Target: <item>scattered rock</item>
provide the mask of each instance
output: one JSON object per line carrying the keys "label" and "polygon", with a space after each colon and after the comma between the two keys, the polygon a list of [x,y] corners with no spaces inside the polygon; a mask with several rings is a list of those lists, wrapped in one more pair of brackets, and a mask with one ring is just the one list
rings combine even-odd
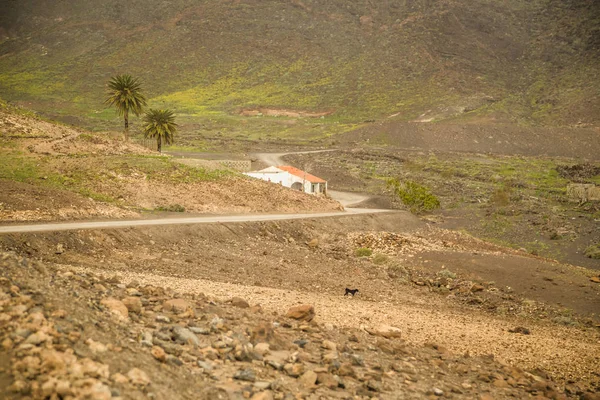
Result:
{"label": "scattered rock", "polygon": [[192,305],[187,301],[183,299],[172,299],[164,302],[162,307],[164,312],[172,312],[176,314],[181,314],[193,309]]}
{"label": "scattered rock", "polygon": [[127,376],[132,384],[142,386],[146,386],[150,384],[151,382],[147,374],[143,371],[137,368],[132,368],[127,374]]}
{"label": "scattered rock", "polygon": [[317,374],[313,371],[308,370],[298,378],[298,380],[299,384],[305,388],[312,388],[315,384],[318,378]]}
{"label": "scattered rock", "polygon": [[254,347],[254,351],[261,356],[265,356],[270,350],[270,344],[261,342],[262,343],[257,343]]}
{"label": "scattered rock", "polygon": [[233,306],[241,308],[249,308],[250,306],[248,302],[243,299],[238,297],[233,297],[230,302]]}
{"label": "scattered rock", "polygon": [[314,307],[311,305],[301,305],[299,306],[291,307],[286,314],[286,317],[294,319],[308,322],[312,321],[315,315]]}
{"label": "scattered rock", "polygon": [[297,363],[287,363],[289,364],[285,364],[283,368],[288,375],[292,377],[298,377],[303,373],[305,369],[303,364]]}
{"label": "scattered rock", "polygon": [[181,344],[188,344],[193,346],[198,347],[201,343],[198,337],[190,330],[186,328],[179,326],[175,326],[173,329],[173,336],[175,341]]}
{"label": "scattered rock", "polygon": [[152,356],[156,359],[161,362],[165,362],[166,360],[166,355],[165,350],[158,346],[154,346],[151,351]]}
{"label": "scattered rock", "polygon": [[142,302],[140,298],[139,297],[129,296],[131,297],[127,297],[122,300],[123,304],[125,305],[128,311],[133,313],[140,314],[142,311]]}
{"label": "scattered rock", "polygon": [[126,320],[128,317],[128,310],[124,303],[117,299],[109,297],[101,300],[101,305],[105,306],[113,314],[120,318],[118,319]]}
{"label": "scattered rock", "polygon": [[369,334],[386,338],[390,339],[393,338],[401,338],[401,331],[399,328],[387,325],[381,325],[375,328],[364,328]]}
{"label": "scattered rock", "polygon": [[251,382],[254,382],[256,379],[256,375],[254,371],[254,370],[247,368],[249,369],[245,369],[239,370],[234,374],[233,378],[239,380]]}
{"label": "scattered rock", "polygon": [[512,329],[509,329],[508,332],[512,333],[516,333],[525,335],[529,335],[530,334],[530,330],[527,328],[520,326],[519,326]]}

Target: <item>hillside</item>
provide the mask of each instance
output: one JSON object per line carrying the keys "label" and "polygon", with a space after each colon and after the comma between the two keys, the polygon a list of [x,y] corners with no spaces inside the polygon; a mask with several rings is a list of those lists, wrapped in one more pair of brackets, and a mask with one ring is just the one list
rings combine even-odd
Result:
{"label": "hillside", "polygon": [[204,167],[188,166],[133,143],[124,142],[108,133],[94,133],[49,122],[0,106],[0,186],[0,222],[43,220],[69,220],[76,219],[137,217],[144,213],[157,212],[239,213],[279,211],[286,212],[332,210],[339,210],[339,204],[331,200],[316,197],[247,177],[216,164],[208,164]]}
{"label": "hillside", "polygon": [[[0,6],[0,97],[70,122],[95,127],[114,127],[118,122],[112,110],[106,110],[102,104],[104,85],[111,75],[127,72],[143,79],[152,105],[173,107],[180,116],[201,124],[193,129],[207,134],[232,132],[247,135],[325,135],[351,129],[354,123],[369,119],[391,118],[400,121],[466,120],[480,122],[514,122],[537,125],[597,125],[600,121],[600,82],[598,75],[600,56],[600,8],[596,1],[524,0],[458,2],[451,0],[320,2],[311,0],[227,1],[208,0],[199,4],[190,0],[130,2],[126,5],[116,1],[45,2],[36,0],[27,3],[3,2]],[[298,116],[302,112],[324,115],[319,133],[307,132],[305,123],[283,125],[251,117],[256,114]]]}

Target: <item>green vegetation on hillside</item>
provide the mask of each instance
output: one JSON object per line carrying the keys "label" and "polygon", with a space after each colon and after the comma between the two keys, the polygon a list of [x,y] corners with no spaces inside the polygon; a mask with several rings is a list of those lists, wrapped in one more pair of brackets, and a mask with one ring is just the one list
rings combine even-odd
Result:
{"label": "green vegetation on hillside", "polygon": [[279,117],[241,117],[242,110],[273,109],[331,113],[320,120],[326,127],[317,137],[342,131],[348,126],[367,120],[391,117],[401,122],[421,118],[433,121],[488,118],[527,124],[556,124],[599,123],[600,85],[598,77],[600,10],[595,1],[533,0],[447,2],[430,0],[373,2],[328,1],[229,3],[213,0],[199,3],[188,0],[163,3],[153,0],[124,7],[115,0],[101,3],[85,0],[72,7],[35,0],[25,6],[9,1],[0,5],[0,26],[4,27],[0,47],[0,96],[56,117],[90,127],[113,128],[117,126],[113,116],[100,101],[106,80],[125,69],[147,83],[148,104],[154,108],[171,108],[184,120],[199,124],[198,133],[207,125],[219,132],[245,135],[247,131],[260,137],[303,137],[303,130],[262,121]]}

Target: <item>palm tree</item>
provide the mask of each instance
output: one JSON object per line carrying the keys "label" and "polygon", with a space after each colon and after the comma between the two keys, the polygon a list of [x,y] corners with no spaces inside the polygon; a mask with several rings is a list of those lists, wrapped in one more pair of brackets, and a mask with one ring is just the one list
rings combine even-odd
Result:
{"label": "palm tree", "polygon": [[105,102],[108,106],[114,106],[119,116],[124,116],[125,138],[128,139],[129,115],[130,110],[134,115],[139,116],[144,106],[146,106],[146,99],[142,92],[141,85],[137,78],[134,78],[130,75],[125,74],[116,76],[111,78],[108,84],[108,90]]}
{"label": "palm tree", "polygon": [[167,144],[172,144],[174,140],[174,134],[176,133],[178,125],[175,122],[175,117],[173,111],[169,110],[162,110],[150,109],[145,114],[143,118],[143,131],[146,138],[157,138],[157,150],[161,153],[162,143],[163,142]]}

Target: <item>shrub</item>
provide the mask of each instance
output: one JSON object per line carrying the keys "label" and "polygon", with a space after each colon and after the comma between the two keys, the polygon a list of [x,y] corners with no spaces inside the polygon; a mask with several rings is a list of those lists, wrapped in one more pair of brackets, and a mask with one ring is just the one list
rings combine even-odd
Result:
{"label": "shrub", "polygon": [[377,265],[385,264],[389,259],[389,258],[386,254],[378,253],[373,257],[372,262]]}
{"label": "shrub", "polygon": [[511,201],[510,197],[511,193],[509,188],[505,187],[504,187],[494,191],[490,198],[490,202],[498,206],[505,206],[509,205]]}
{"label": "shrub", "polygon": [[355,250],[355,255],[358,257],[368,257],[372,255],[372,250],[369,248],[364,247],[360,247]]}
{"label": "shrub", "polygon": [[585,255],[590,258],[595,259],[600,259],[600,243],[597,243],[597,244],[589,246],[585,251]]}
{"label": "shrub", "polygon": [[438,276],[441,277],[451,279],[456,279],[457,276],[456,273],[454,273],[446,269],[444,269],[438,272]]}
{"label": "shrub", "polygon": [[397,179],[390,179],[388,182],[388,187],[391,187],[395,195],[401,200],[403,204],[409,207],[410,211],[414,213],[419,213],[432,211],[440,207],[440,201],[435,195],[431,193],[430,189],[413,181],[408,180],[404,181],[401,181]]}
{"label": "shrub", "polygon": [[172,204],[174,205],[163,206],[159,206],[155,208],[156,211],[175,212],[185,212],[185,208],[182,206],[178,204]]}

